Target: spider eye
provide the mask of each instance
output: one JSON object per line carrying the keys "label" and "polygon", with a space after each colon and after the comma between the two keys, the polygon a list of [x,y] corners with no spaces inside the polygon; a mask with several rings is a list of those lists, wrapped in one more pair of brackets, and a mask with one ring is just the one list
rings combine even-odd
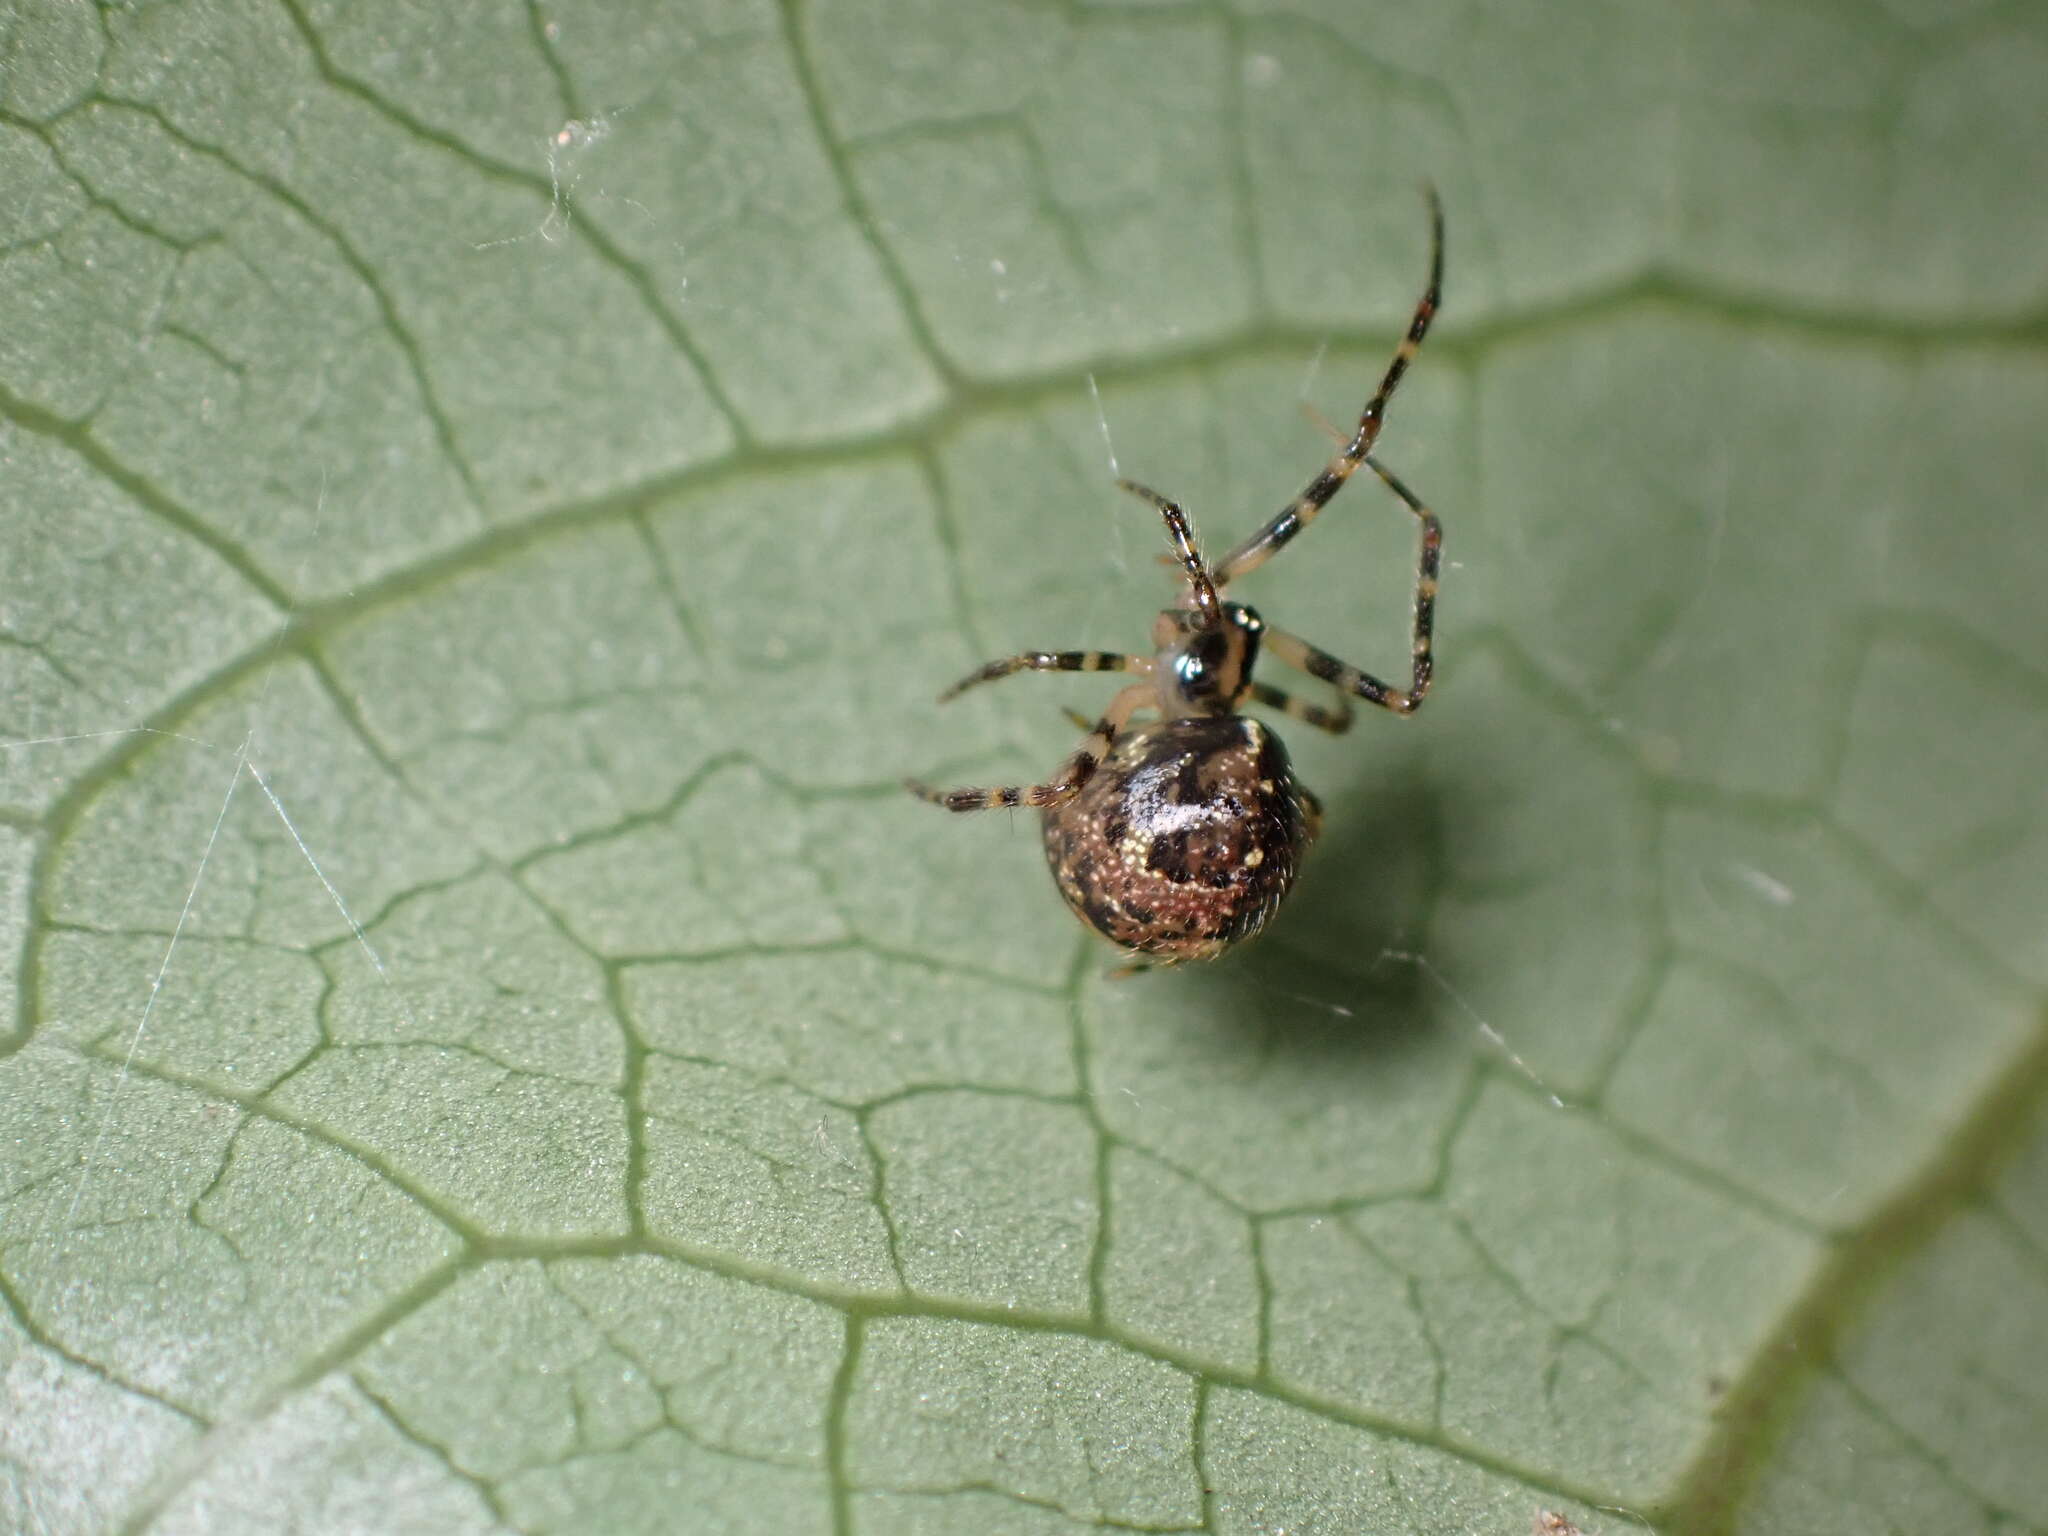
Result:
{"label": "spider eye", "polygon": [[1211,691],[1213,675],[1222,663],[1227,637],[1218,630],[1196,635],[1179,653],[1174,662],[1175,678],[1182,692],[1192,698]]}

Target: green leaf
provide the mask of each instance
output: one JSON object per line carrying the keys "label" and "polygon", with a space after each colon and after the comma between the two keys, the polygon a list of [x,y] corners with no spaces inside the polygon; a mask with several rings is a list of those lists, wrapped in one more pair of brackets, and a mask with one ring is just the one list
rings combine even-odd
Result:
{"label": "green leaf", "polygon": [[[98,8],[25,0],[0,26],[0,981],[15,1004],[0,1042],[0,1528],[40,1531],[1523,1532],[1550,1509],[1592,1532],[2048,1531],[2048,1424],[2048,623],[2043,77],[2048,11],[1893,0],[1765,7],[1066,6],[861,0],[460,8],[234,0]],[[1408,320],[1426,265],[1425,176],[1449,212],[1447,307],[1394,405],[1382,450],[1446,521],[1439,685],[1421,717],[1288,737],[1327,829],[1271,935],[1218,965],[1124,980],[1059,907],[1028,818],[939,816],[897,783],[1027,781],[1057,762],[1105,679],[1019,679],[936,711],[931,696],[978,661],[1029,646],[1138,647],[1169,592],[1156,517],[1112,489],[1112,468],[1183,498],[1217,548],[1281,505],[1326,453],[1296,402],[1348,422]],[[1364,484],[1238,592],[1278,623],[1390,676],[1405,652],[1413,523]]]}

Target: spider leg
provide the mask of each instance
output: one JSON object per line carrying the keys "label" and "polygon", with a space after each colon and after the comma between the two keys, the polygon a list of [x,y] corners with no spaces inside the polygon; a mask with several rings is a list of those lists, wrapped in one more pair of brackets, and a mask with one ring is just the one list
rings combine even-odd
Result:
{"label": "spider leg", "polygon": [[941,693],[937,702],[946,703],[971,687],[1006,677],[1020,671],[1054,671],[1077,672],[1113,671],[1149,671],[1153,662],[1149,657],[1097,651],[1067,651],[1063,652],[1029,652],[988,662]]}
{"label": "spider leg", "polygon": [[1286,663],[1332,684],[1341,694],[1354,695],[1399,714],[1410,714],[1420,707],[1433,679],[1433,628],[1441,562],[1441,527],[1439,519],[1390,471],[1373,459],[1367,464],[1415,515],[1422,526],[1414,593],[1410,684],[1406,690],[1396,689],[1287,632],[1269,627],[1263,638],[1264,646]]}
{"label": "spider leg", "polygon": [[1387,405],[1417,352],[1440,303],[1443,267],[1443,221],[1441,207],[1433,188],[1426,188],[1432,227],[1431,267],[1427,287],[1376,392],[1363,409],[1355,431],[1338,453],[1295,499],[1220,560],[1213,571],[1217,586],[1225,585],[1267,561],[1307,526],[1368,458],[1380,433]]}
{"label": "spider leg", "polygon": [[1061,804],[1080,793],[1136,710],[1155,697],[1152,683],[1134,683],[1117,692],[1102,716],[1052,780],[1040,785],[985,788],[967,787],[944,790],[912,780],[905,781],[905,787],[917,797],[957,812],[1020,806],[1045,807]]}
{"label": "spider leg", "polygon": [[[1402,714],[1412,713],[1421,703],[1422,691],[1397,689],[1288,632],[1269,626],[1262,638],[1266,650],[1288,664],[1331,684],[1342,694],[1356,696],[1380,707]],[[1426,692],[1427,678],[1420,687]]]}
{"label": "spider leg", "polygon": [[1180,506],[1144,485],[1127,479],[1117,481],[1120,488],[1154,506],[1163,516],[1173,545],[1176,562],[1181,565],[1188,581],[1196,610],[1206,624],[1215,624],[1221,610],[1216,588],[1222,583],[1212,577],[1195,542],[1184,511]]}
{"label": "spider leg", "polygon": [[[1090,719],[1084,713],[1062,705],[1061,713],[1077,730],[1088,731],[1092,728]],[[1139,710],[1157,710],[1156,698],[1140,704]]]}
{"label": "spider leg", "polygon": [[1347,697],[1339,694],[1337,710],[1329,710],[1296,698],[1280,689],[1255,680],[1250,687],[1250,696],[1253,701],[1279,710],[1288,716],[1334,735],[1343,734],[1351,728],[1353,714]]}

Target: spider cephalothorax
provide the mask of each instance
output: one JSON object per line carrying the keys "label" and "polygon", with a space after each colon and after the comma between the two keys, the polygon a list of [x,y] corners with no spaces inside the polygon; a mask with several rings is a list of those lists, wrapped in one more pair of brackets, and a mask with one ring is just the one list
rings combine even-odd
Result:
{"label": "spider cephalothorax", "polygon": [[1248,693],[1264,624],[1255,611],[1238,603],[1222,603],[1218,621],[1204,624],[1198,611],[1175,609],[1163,611],[1154,624],[1155,666],[1160,708],[1169,715],[1212,715],[1232,712]]}
{"label": "spider cephalothorax", "polygon": [[[1120,483],[1160,511],[1184,580],[1181,600],[1154,620],[1152,656],[1095,651],[1029,652],[987,663],[940,696],[942,702],[969,687],[1023,671],[1126,671],[1141,677],[1118,692],[1053,780],[1039,785],[940,790],[912,781],[913,793],[958,812],[1021,805],[1041,808],[1048,861],[1062,895],[1082,921],[1146,964],[1210,958],[1262,928],[1289,890],[1322,818],[1318,801],[1297,783],[1278,735],[1238,710],[1251,701],[1336,734],[1350,728],[1354,696],[1404,715],[1419,708],[1430,686],[1435,597],[1442,555],[1439,520],[1372,453],[1388,403],[1440,305],[1443,238],[1441,211],[1431,193],[1432,255],[1429,283],[1399,348],[1348,441],[1298,496],[1213,566],[1203,559],[1181,507],[1141,485]],[[1227,584],[1267,561],[1307,526],[1360,466],[1371,469],[1416,516],[1421,527],[1409,686],[1397,689],[1266,623],[1249,607],[1222,599]],[[1301,701],[1252,677],[1262,650],[1333,686],[1329,707]],[[1159,718],[1133,726],[1141,709]]]}

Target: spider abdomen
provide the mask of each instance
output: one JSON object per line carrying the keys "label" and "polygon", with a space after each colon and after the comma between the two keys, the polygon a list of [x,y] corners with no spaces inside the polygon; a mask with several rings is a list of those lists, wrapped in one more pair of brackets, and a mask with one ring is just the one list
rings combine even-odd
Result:
{"label": "spider abdomen", "polygon": [[1170,962],[1211,958],[1262,928],[1289,890],[1317,825],[1311,799],[1296,785],[1285,747],[1262,723],[1239,715],[1173,718],[1125,732],[1076,797],[1044,810],[1043,829],[1048,861],[1063,898],[1084,922],[1126,950]]}

